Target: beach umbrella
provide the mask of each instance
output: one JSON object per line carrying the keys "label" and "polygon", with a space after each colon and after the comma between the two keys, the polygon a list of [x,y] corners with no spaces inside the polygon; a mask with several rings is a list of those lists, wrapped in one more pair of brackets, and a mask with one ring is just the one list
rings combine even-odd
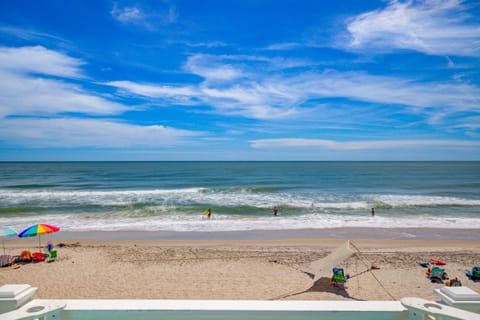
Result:
{"label": "beach umbrella", "polygon": [[4,228],[0,228],[0,237],[2,237],[2,241],[4,254],[5,254],[5,249],[4,238],[7,237],[16,236],[17,234],[17,232],[10,228],[6,227]]}
{"label": "beach umbrella", "polygon": [[36,224],[24,230],[18,234],[18,237],[29,237],[38,236],[39,246],[40,249],[41,247],[40,240],[40,236],[46,234],[57,232],[61,229],[58,227],[46,224]]}

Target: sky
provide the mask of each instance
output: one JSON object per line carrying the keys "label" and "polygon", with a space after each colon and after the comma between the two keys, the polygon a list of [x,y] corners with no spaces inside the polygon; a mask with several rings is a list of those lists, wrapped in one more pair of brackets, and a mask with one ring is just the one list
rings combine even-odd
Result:
{"label": "sky", "polygon": [[95,0],[49,1],[0,1],[0,161],[164,161],[333,160],[480,160],[480,2],[455,0],[400,1],[346,0],[339,1],[297,0],[201,0],[109,1]]}

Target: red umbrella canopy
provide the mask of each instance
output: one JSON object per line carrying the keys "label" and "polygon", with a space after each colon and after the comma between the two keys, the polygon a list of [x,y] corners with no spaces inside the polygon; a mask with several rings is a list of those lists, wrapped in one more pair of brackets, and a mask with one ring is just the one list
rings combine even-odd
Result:
{"label": "red umbrella canopy", "polygon": [[51,233],[57,232],[61,229],[58,227],[46,224],[36,224],[24,230],[17,235],[20,237],[27,237],[38,236]]}

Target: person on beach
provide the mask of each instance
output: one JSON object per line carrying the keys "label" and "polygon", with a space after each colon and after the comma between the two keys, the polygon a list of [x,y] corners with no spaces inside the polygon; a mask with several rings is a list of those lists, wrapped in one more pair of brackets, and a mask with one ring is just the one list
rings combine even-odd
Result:
{"label": "person on beach", "polygon": [[278,211],[277,207],[274,207],[273,212],[274,212],[274,216],[277,216],[278,212]]}
{"label": "person on beach", "polygon": [[206,217],[209,219],[211,218],[211,214],[212,214],[211,208],[209,208],[203,213],[208,216]]}
{"label": "person on beach", "polygon": [[375,214],[375,210],[372,206],[371,211],[371,216],[373,217]]}

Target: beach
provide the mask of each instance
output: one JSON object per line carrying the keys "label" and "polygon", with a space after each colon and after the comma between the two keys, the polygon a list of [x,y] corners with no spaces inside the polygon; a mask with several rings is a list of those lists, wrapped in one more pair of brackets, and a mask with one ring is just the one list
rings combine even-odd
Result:
{"label": "beach", "polygon": [[[480,198],[478,186],[480,179],[480,162],[285,162],[32,162],[0,163],[0,226],[11,228],[19,232],[37,223],[56,225],[61,231],[40,236],[42,245],[53,244],[59,255],[55,262],[23,264],[17,269],[0,269],[0,283],[26,283],[39,288],[35,297],[53,299],[217,299],[389,300],[412,296],[436,300],[433,290],[443,285],[430,282],[419,263],[436,259],[445,261],[447,274],[480,293],[480,285],[465,278],[465,271],[480,263]],[[311,263],[324,257],[347,240],[355,244],[361,254],[339,264],[350,277],[344,289],[332,286],[330,267],[315,284],[312,279],[317,270],[312,269]],[[38,238],[5,237],[6,254],[17,255],[24,249],[36,250]],[[211,220],[204,213],[208,207],[212,210]]]}
{"label": "beach", "polygon": [[[313,285],[311,276],[318,270],[311,270],[310,263],[325,256],[345,242],[346,238],[302,238],[301,232],[292,237],[272,239],[250,239],[251,235],[236,239],[163,239],[132,237],[127,240],[120,240],[122,233],[118,232],[101,238],[99,234],[84,234],[75,241],[75,233],[44,238],[54,244],[58,254],[57,261],[23,264],[18,269],[0,268],[0,284],[13,283],[26,283],[39,288],[35,298],[56,299],[248,299],[273,300],[394,300],[409,296],[438,300],[433,290],[444,285],[431,283],[425,274],[426,269],[419,266],[419,262],[440,259],[446,262],[445,270],[451,278],[458,277],[462,284],[480,292],[480,282],[474,282],[466,278],[465,271],[480,263],[480,243],[478,239],[462,240],[428,240],[404,239],[398,240],[350,239],[360,253],[339,264],[350,277],[344,289],[331,285],[328,273]],[[35,250],[37,238],[8,240],[7,253],[12,254],[23,249]],[[87,241],[88,235],[93,239]]]}

